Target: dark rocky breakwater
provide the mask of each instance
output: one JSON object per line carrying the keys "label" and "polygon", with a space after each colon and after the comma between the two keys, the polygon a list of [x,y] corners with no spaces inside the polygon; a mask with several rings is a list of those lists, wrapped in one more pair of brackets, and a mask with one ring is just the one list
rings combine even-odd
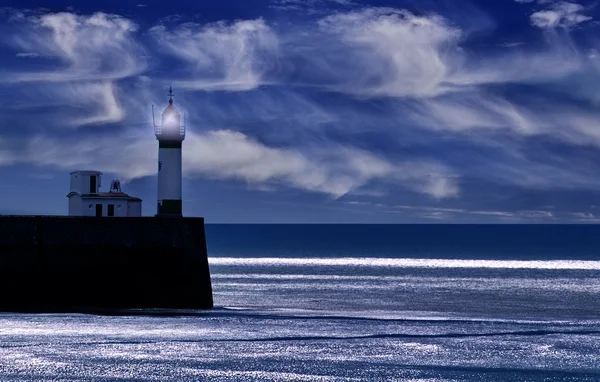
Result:
{"label": "dark rocky breakwater", "polygon": [[207,256],[206,239],[203,218],[157,217],[123,218],[55,216],[0,216],[0,311],[27,312],[108,312],[126,309],[209,309],[213,307],[212,289]]}

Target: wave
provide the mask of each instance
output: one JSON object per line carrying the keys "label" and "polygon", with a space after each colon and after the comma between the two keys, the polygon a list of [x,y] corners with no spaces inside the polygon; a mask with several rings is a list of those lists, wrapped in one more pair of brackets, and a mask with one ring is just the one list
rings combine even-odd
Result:
{"label": "wave", "polygon": [[529,269],[552,270],[600,270],[600,261],[590,260],[484,260],[449,259],[379,258],[356,258],[352,257],[338,258],[289,258],[271,257],[267,258],[257,257],[250,258],[232,257],[209,257],[209,265],[230,266],[304,266],[319,267],[317,266],[336,267],[345,266],[360,267],[405,268],[482,268],[505,269]]}

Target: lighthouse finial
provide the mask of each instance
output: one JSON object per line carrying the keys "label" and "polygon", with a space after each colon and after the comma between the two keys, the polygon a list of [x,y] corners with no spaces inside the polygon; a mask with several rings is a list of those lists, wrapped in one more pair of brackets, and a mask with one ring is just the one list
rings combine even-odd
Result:
{"label": "lighthouse finial", "polygon": [[169,98],[170,96],[169,103],[172,104],[173,102],[173,91],[172,86],[170,86],[169,93],[168,92]]}

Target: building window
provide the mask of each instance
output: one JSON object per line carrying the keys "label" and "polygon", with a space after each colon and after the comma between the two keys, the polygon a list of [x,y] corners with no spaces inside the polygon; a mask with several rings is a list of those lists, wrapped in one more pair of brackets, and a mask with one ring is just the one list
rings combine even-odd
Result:
{"label": "building window", "polygon": [[110,217],[114,216],[114,209],[115,205],[113,204],[108,204],[108,210],[107,215]]}
{"label": "building window", "polygon": [[90,193],[96,193],[96,176],[91,176],[90,179]]}
{"label": "building window", "polygon": [[97,217],[101,217],[102,215],[102,204],[96,204],[96,215]]}

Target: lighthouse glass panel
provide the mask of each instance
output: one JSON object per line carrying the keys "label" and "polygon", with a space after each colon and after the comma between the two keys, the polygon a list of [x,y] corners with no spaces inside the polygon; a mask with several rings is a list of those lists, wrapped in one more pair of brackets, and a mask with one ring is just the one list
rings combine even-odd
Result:
{"label": "lighthouse glass panel", "polygon": [[184,133],[181,124],[181,116],[178,110],[174,105],[170,104],[165,110],[162,115],[162,119],[161,138],[169,140],[182,140]]}

